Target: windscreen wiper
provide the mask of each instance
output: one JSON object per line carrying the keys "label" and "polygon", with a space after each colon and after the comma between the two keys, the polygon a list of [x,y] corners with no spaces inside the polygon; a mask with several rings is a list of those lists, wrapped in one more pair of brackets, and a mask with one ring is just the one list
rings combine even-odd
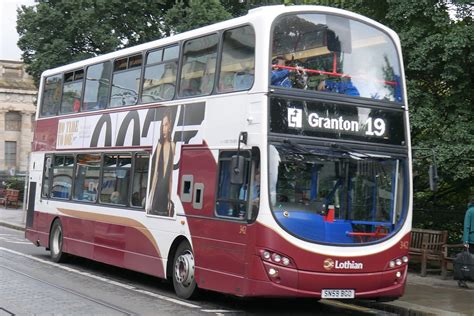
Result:
{"label": "windscreen wiper", "polygon": [[351,158],[358,160],[371,158],[372,159],[382,160],[386,159],[391,158],[391,156],[383,155],[377,155],[364,153],[344,145],[335,143],[330,143],[330,146],[333,150],[341,152],[347,155]]}
{"label": "windscreen wiper", "polygon": [[307,154],[313,154],[313,151],[310,150],[304,147],[297,143],[296,143],[290,139],[287,138],[283,140],[283,144],[284,144],[290,147],[299,151],[300,152]]}

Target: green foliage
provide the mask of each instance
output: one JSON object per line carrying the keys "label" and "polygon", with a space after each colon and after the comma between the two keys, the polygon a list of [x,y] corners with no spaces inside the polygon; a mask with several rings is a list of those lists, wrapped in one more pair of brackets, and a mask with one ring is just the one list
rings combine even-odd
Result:
{"label": "green foliage", "polygon": [[218,0],[189,0],[187,4],[184,1],[180,0],[166,13],[165,23],[173,33],[179,33],[194,29],[231,18],[232,16]]}
{"label": "green foliage", "polygon": [[16,177],[10,177],[5,179],[5,187],[8,189],[13,189],[21,191],[19,196],[21,200],[22,199],[24,192],[25,180],[24,178]]}
{"label": "green foliage", "polygon": [[18,11],[17,30],[20,36],[18,45],[23,52],[22,56],[28,71],[33,76],[37,84],[41,74],[44,70],[105,53],[129,46],[160,38],[167,33],[161,26],[164,14],[174,1],[156,0],[152,1],[104,0],[38,0],[36,6],[22,6]]}

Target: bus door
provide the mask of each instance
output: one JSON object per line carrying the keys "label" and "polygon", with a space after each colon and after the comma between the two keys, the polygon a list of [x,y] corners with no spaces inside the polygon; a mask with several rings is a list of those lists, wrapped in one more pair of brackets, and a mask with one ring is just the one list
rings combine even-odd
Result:
{"label": "bus door", "polygon": [[232,157],[236,155],[237,151],[223,151],[214,153],[218,156],[218,164],[211,155],[213,167],[207,161],[210,150],[187,149],[183,149],[180,175],[180,191],[181,197],[191,232],[196,268],[196,280],[201,288],[213,288],[221,291],[238,295],[243,292],[244,280],[249,253],[248,240],[250,235],[249,224],[253,216],[254,207],[251,203],[258,203],[258,199],[251,201],[250,197],[259,195],[259,186],[250,174],[257,172],[256,163],[252,158],[251,151],[241,151],[244,161],[241,172],[244,174],[242,183],[232,183],[231,179],[232,165]]}

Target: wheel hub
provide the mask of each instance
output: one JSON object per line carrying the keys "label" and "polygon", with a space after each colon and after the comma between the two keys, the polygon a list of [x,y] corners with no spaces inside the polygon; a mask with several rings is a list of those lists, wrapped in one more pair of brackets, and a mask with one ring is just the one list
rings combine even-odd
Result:
{"label": "wheel hub", "polygon": [[178,257],[175,263],[175,277],[176,281],[186,287],[190,285],[194,279],[194,258],[191,252],[186,252]]}

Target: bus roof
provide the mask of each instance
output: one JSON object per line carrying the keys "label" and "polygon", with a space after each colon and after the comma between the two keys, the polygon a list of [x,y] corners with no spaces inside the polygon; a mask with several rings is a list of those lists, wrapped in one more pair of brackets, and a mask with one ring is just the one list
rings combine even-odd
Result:
{"label": "bus roof", "polygon": [[308,5],[297,5],[293,6],[277,5],[265,6],[249,10],[248,14],[244,16],[220,22],[193,30],[181,33],[149,42],[126,48],[102,55],[90,58],[55,68],[47,70],[42,73],[42,77],[48,76],[94,64],[144,51],[155,48],[177,43],[183,40],[199,37],[217,31],[230,28],[249,23],[256,26],[269,28],[274,19],[278,16],[285,13],[300,12],[331,13],[345,16],[351,18],[357,19],[383,30],[394,40],[397,46],[399,46],[399,40],[398,36],[394,31],[383,25],[375,21],[361,15],[348,11],[331,7]]}

